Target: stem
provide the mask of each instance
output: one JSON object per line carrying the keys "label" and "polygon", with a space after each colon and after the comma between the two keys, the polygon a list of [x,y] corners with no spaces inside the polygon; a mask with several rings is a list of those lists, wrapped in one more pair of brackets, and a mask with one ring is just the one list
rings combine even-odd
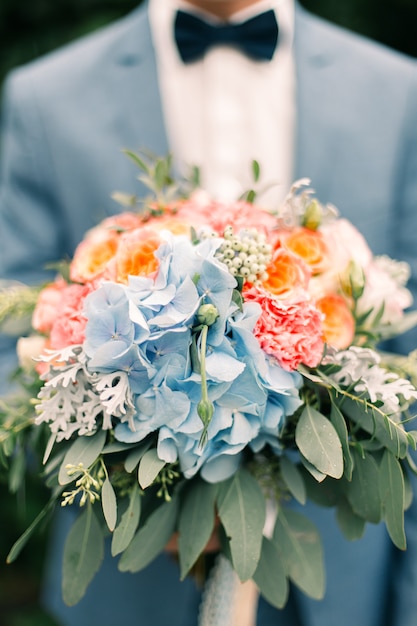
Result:
{"label": "stem", "polygon": [[206,372],[206,355],[207,343],[208,325],[204,324],[201,329],[200,364],[201,386],[201,399],[198,405],[197,410],[204,426],[203,431],[200,438],[199,445],[202,449],[207,442],[208,435],[207,433],[214,409],[213,405],[210,401],[208,396]]}

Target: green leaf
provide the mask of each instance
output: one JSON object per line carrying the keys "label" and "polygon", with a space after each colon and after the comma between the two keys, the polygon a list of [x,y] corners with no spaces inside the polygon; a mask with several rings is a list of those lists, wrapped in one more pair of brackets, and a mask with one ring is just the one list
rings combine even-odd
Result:
{"label": "green leaf", "polygon": [[156,448],[152,448],[144,454],[140,461],[138,472],[138,481],[143,490],[144,489],[152,484],[159,473],[166,463],[159,458],[157,452]]}
{"label": "green leaf", "polygon": [[402,425],[385,416],[378,410],[370,405],[365,406],[348,398],[344,398],[342,410],[346,415],[363,429],[374,437],[396,456],[400,458],[405,458],[407,451],[407,435]]}
{"label": "green leaf", "polygon": [[116,527],[113,534],[111,548],[111,552],[114,557],[125,550],[133,538],[139,524],[141,509],[141,499],[139,487],[134,485],[129,495],[129,502],[127,507],[121,518],[120,522]]}
{"label": "green leaf", "polygon": [[16,493],[23,483],[24,479],[26,464],[25,453],[23,448],[19,447],[15,452],[10,466],[9,481],[9,489],[12,493]]}
{"label": "green leaf", "polygon": [[339,502],[336,511],[336,519],[341,530],[346,538],[351,541],[360,539],[362,537],[365,530],[366,521],[354,513],[350,504],[344,497]]}
{"label": "green leaf", "polygon": [[256,193],[255,190],[252,189],[247,192],[246,197],[245,199],[247,203],[253,203],[256,197]]}
{"label": "green leaf", "polygon": [[289,589],[287,575],[280,551],[272,541],[264,537],[262,543],[261,556],[256,570],[253,579],[265,599],[272,605],[279,609],[283,608],[287,601]]}
{"label": "green leaf", "polygon": [[322,599],[324,595],[325,583],[323,556],[319,534],[311,521],[299,513],[290,509],[281,507],[278,514],[273,536],[273,541],[282,556],[287,571],[292,581],[307,595],[315,599]]}
{"label": "green leaf", "polygon": [[404,482],[404,506],[405,510],[409,510],[407,509],[411,506],[413,499],[413,486],[411,483],[408,473],[404,472],[403,474]]}
{"label": "green leaf", "polygon": [[155,165],[154,179],[157,190],[162,190],[168,184],[172,182],[172,181],[169,175],[169,167],[167,162],[163,159],[158,159]]}
{"label": "green leaf", "polygon": [[227,535],[230,539],[230,548],[234,567],[241,581],[249,580],[255,572],[259,560],[262,542],[262,535],[266,514],[266,507],[265,498],[257,481],[250,473],[243,469],[239,469],[232,478],[219,484],[218,505],[218,513]]}
{"label": "green leaf", "polygon": [[309,499],[323,507],[335,507],[339,498],[339,480],[330,479],[324,476],[327,479],[319,482],[309,473],[304,471],[303,476],[306,488],[308,500]]}
{"label": "green leaf", "polygon": [[66,453],[59,471],[58,480],[60,485],[65,485],[73,481],[80,476],[80,472],[69,476],[66,467],[68,465],[78,466],[81,462],[85,468],[90,467],[100,454],[104,446],[106,438],[106,431],[100,429],[97,433],[91,436],[85,436],[77,438]]}
{"label": "green leaf", "polygon": [[149,168],[147,164],[140,158],[138,154],[130,150],[126,149],[122,150],[139,168],[140,169],[146,173],[149,173]]}
{"label": "green leaf", "polygon": [[302,474],[296,464],[291,461],[287,455],[283,455],[280,460],[281,473],[285,484],[295,499],[302,504],[305,504],[306,500],[306,488]]}
{"label": "green leaf", "polygon": [[119,569],[123,572],[137,572],[141,570],[154,560],[159,553],[164,549],[175,529],[178,509],[178,501],[177,497],[173,497],[171,501],[165,502],[152,513],[145,522],[144,526],[140,528],[122,555],[119,562]]}
{"label": "green leaf", "polygon": [[343,475],[343,455],[341,442],[335,429],[331,422],[324,416],[312,407],[307,405],[302,412],[296,427],[295,440],[298,447],[305,458],[322,473],[338,479]]}
{"label": "green leaf", "polygon": [[326,474],[321,472],[312,464],[300,454],[300,459],[302,464],[316,481],[316,482],[321,483],[327,478]]}
{"label": "green leaf", "polygon": [[129,454],[126,459],[124,464],[126,472],[130,473],[135,470],[139,462],[145,453],[149,448],[151,444],[149,441],[143,444],[134,448]]}
{"label": "green leaf", "polygon": [[361,517],[370,522],[377,523],[381,520],[381,503],[379,487],[379,470],[376,462],[372,456],[364,451],[363,457],[355,447],[352,451],[352,456],[354,463],[354,470],[352,474],[352,480],[347,483],[347,489],[346,494],[354,512]]}
{"label": "green leaf", "polygon": [[31,524],[13,545],[7,557],[7,563],[11,563],[17,558],[21,551],[28,541],[41,522],[52,512],[57,502],[57,498],[53,496]]}
{"label": "green leaf", "polygon": [[106,521],[108,528],[112,533],[116,525],[117,519],[117,502],[115,493],[112,484],[107,476],[102,486],[101,493],[101,500],[104,517]]}
{"label": "green leaf", "polygon": [[336,431],[341,442],[343,454],[344,466],[344,474],[347,480],[351,480],[353,468],[353,461],[350,452],[348,432],[344,416],[337,405],[333,396],[331,398],[331,404],[330,419]]}
{"label": "green leaf", "polygon": [[112,441],[114,442],[107,443],[104,447],[102,451],[102,455],[124,452],[137,446],[137,444],[133,443],[129,444],[116,441]]}
{"label": "green leaf", "polygon": [[254,160],[252,162],[252,170],[253,178],[255,182],[258,182],[260,177],[260,166],[258,161]]}
{"label": "green leaf", "polygon": [[215,503],[217,492],[217,485],[206,482],[199,478],[196,478],[189,487],[182,503],[179,515],[179,557],[181,573],[181,580],[183,580],[205,547],[210,537],[214,527],[215,507]]}
{"label": "green leaf", "polygon": [[394,544],[400,549],[406,550],[406,540],[404,527],[405,494],[403,472],[400,464],[392,453],[386,450],[382,458],[380,466],[380,479],[379,483],[384,517],[388,532]]}
{"label": "green leaf", "polygon": [[69,606],[77,604],[84,595],[88,586],[96,573],[99,569],[104,556],[104,539],[101,528],[91,505],[87,505],[85,509],[72,526],[66,540],[64,548],[62,589],[64,602]]}

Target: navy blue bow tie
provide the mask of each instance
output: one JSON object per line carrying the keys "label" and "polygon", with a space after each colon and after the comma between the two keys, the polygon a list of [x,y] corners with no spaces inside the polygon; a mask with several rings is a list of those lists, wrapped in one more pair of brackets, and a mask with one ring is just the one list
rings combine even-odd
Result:
{"label": "navy blue bow tie", "polygon": [[269,10],[242,23],[214,26],[189,13],[178,11],[175,20],[175,37],[180,56],[184,63],[192,62],[201,58],[210,47],[224,44],[237,47],[250,57],[257,60],[271,60],[275,50],[278,38],[278,24],[273,10]]}

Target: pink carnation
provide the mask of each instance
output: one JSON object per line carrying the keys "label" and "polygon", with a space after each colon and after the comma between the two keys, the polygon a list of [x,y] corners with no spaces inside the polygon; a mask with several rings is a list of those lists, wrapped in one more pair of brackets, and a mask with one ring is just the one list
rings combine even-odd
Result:
{"label": "pink carnation", "polygon": [[63,298],[63,291],[67,288],[67,284],[63,279],[59,279],[54,282],[46,286],[40,293],[32,318],[32,325],[34,329],[41,333],[49,333],[59,314],[58,312]]}
{"label": "pink carnation", "polygon": [[243,291],[244,301],[254,301],[260,304],[262,311],[254,329],[254,334],[263,350],[267,353],[275,357],[283,368],[289,371],[295,370],[300,363],[313,367],[318,365],[322,357],[324,345],[322,326],[322,315],[309,300],[283,301],[273,296],[263,289],[252,286]]}
{"label": "pink carnation", "polygon": [[195,227],[202,225],[210,226],[215,232],[222,235],[227,225],[232,225],[235,232],[249,228],[254,228],[267,234],[276,226],[276,218],[270,213],[250,203],[242,201],[238,201],[233,203],[224,203],[217,201],[210,200],[202,191],[178,206],[177,216],[181,219],[189,222]]}
{"label": "pink carnation", "polygon": [[87,320],[83,314],[83,308],[85,297],[94,289],[92,284],[87,285],[71,284],[62,292],[62,300],[56,312],[57,316],[52,326],[50,334],[50,347],[53,349],[59,349],[71,345],[79,344],[83,343],[85,336],[85,328]]}

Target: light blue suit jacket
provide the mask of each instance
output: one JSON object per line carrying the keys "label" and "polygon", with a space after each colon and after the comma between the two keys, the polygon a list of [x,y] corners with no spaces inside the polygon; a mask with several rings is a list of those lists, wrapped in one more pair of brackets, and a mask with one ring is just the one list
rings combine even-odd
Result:
{"label": "light blue suit jacket", "polygon": [[[44,264],[71,254],[86,229],[119,209],[109,196],[116,189],[141,194],[135,170],[120,149],[146,147],[163,156],[168,151],[147,14],[145,5],[114,25],[13,73],[6,84],[3,116],[0,203],[0,276],[33,282],[42,278]],[[417,226],[417,73],[415,63],[323,22],[296,7],[297,123],[295,177],[310,177],[321,201],[333,203],[363,231],[374,251],[409,261],[417,278],[416,230]],[[410,509],[407,521],[409,550],[402,555],[392,547],[383,526],[369,527],[363,540],[349,544],[336,528],[333,512],[309,506],[309,515],[316,520],[324,540],[327,575],[327,595],[321,602],[311,600],[294,590],[289,606],[281,613],[260,602],[258,626],[415,626],[417,622],[417,506]],[[192,581],[178,584],[176,564],[164,555],[140,575],[116,574],[116,564],[108,559],[82,603],[68,610],[60,602],[58,567],[66,518],[58,526],[47,577],[46,596],[48,605],[66,625],[137,626],[196,626],[199,596]],[[3,368],[10,368],[10,342],[2,338]],[[417,342],[410,334],[401,348],[410,350]]]}

